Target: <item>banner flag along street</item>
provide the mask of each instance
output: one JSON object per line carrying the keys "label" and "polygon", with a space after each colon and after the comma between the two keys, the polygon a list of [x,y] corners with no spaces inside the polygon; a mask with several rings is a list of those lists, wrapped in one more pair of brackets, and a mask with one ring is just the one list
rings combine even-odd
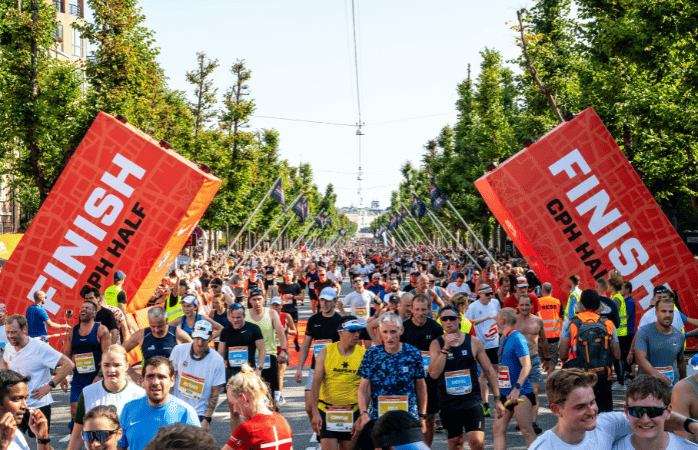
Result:
{"label": "banner flag along street", "polygon": [[305,221],[304,212],[304,202],[302,198],[301,199],[301,200],[295,203],[294,204],[291,208],[292,212],[298,217],[300,226],[301,225],[303,225]]}
{"label": "banner flag along street", "polygon": [[684,313],[690,317],[698,317],[698,265],[688,249],[593,109],[589,108],[570,121],[559,125],[540,140],[521,151],[475,182],[488,206],[542,282],[551,282],[555,289],[553,295],[564,302],[568,299],[568,276],[580,275],[582,287],[591,287],[595,278],[606,277],[612,269],[618,269],[623,279],[631,282],[639,316],[649,308],[654,286],[665,285],[677,292]]}
{"label": "banner flag along street", "polygon": [[447,198],[441,190],[436,184],[433,177],[430,182],[430,188],[431,206],[434,211],[438,211],[442,206],[446,204]]}
{"label": "banner flag along street", "polygon": [[272,190],[271,197],[272,198],[279,203],[282,207],[283,212],[286,212],[286,204],[283,187],[283,183],[281,178],[279,178],[276,184]]}
{"label": "banner flag along street", "polygon": [[417,220],[421,220],[426,213],[426,204],[415,194],[413,194],[412,209],[412,214]]}
{"label": "banner flag along street", "polygon": [[133,127],[108,114],[99,113],[0,274],[0,287],[5,297],[14,299],[7,303],[9,314],[24,314],[28,306],[33,303],[33,293],[39,289],[46,293],[45,309],[54,321],[64,324],[68,310],[79,311],[82,300],[79,294],[84,287],[94,287],[102,292],[113,283],[113,274],[119,270],[127,274],[123,287],[128,297],[127,313],[144,308],[219,188],[221,181],[175,152],[162,147],[159,142]]}

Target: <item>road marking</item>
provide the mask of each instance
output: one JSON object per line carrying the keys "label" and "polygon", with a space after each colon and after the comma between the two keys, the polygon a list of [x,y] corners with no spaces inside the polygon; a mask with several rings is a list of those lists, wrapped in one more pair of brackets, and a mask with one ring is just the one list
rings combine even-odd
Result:
{"label": "road marking", "polygon": [[70,433],[69,435],[67,435],[58,442],[69,442],[71,437]]}
{"label": "road marking", "polygon": [[316,447],[307,447],[306,450],[316,450]]}
{"label": "road marking", "polygon": [[311,437],[311,438],[309,442],[312,443],[318,443],[317,436],[318,435],[314,432]]}

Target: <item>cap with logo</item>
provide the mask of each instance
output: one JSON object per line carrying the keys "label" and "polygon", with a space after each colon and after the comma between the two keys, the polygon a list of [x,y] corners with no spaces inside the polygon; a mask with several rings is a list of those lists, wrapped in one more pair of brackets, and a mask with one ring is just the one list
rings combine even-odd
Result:
{"label": "cap with logo", "polygon": [[400,301],[400,297],[396,295],[390,295],[389,300],[387,300],[391,303],[399,303]]}
{"label": "cap with logo", "polygon": [[192,332],[192,338],[201,338],[206,340],[210,338],[213,332],[213,326],[207,320],[201,320],[196,322]]}
{"label": "cap with logo", "polygon": [[223,285],[223,281],[219,278],[215,278],[209,283],[212,285]]}
{"label": "cap with logo", "polygon": [[329,287],[325,287],[321,292],[320,296],[319,297],[320,299],[331,300],[329,301],[334,300],[337,298],[337,293],[335,288]]}
{"label": "cap with logo", "polygon": [[352,320],[345,321],[339,324],[338,329],[338,331],[357,331],[362,330],[366,327],[357,320],[355,319],[350,319]]}
{"label": "cap with logo", "polygon": [[181,303],[193,304],[194,305],[198,306],[198,300],[196,296],[192,295],[186,295],[181,299]]}
{"label": "cap with logo", "polygon": [[518,277],[517,280],[517,287],[528,287],[529,285],[526,278],[524,277]]}

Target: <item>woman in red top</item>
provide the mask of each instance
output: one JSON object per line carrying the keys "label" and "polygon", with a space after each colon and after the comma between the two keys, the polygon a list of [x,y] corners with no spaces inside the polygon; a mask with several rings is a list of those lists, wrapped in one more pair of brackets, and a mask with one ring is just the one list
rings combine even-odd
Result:
{"label": "woman in red top", "polygon": [[241,371],[230,379],[226,385],[227,396],[237,412],[247,419],[237,427],[222,450],[259,450],[271,448],[275,450],[291,450],[293,433],[286,419],[276,412],[271,411],[271,401],[266,383],[254,373],[253,369],[247,364],[243,364]]}

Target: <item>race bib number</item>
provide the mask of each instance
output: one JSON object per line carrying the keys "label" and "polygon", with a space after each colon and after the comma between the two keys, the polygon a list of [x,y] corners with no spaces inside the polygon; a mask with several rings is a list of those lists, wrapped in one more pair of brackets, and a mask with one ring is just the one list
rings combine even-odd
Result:
{"label": "race bib number", "polygon": [[285,305],[289,305],[293,304],[293,295],[291,294],[284,294],[283,299],[283,304]]}
{"label": "race bib number", "polygon": [[328,345],[332,343],[332,339],[328,339],[324,340],[318,340],[314,341],[313,348],[314,355],[317,356],[321,349]]}
{"label": "race bib number", "polygon": [[498,376],[499,388],[511,388],[512,386],[509,372],[509,368],[506,366],[500,366]]}
{"label": "race bib number", "polygon": [[446,372],[445,375],[446,390],[449,395],[463,395],[471,393],[472,387],[471,379],[469,370],[464,370],[460,371]]}
{"label": "race bib number", "polygon": [[94,372],[96,369],[96,367],[93,353],[86,353],[82,354],[75,354],[75,363],[78,374],[84,374]]}
{"label": "race bib number", "polygon": [[[265,357],[264,363],[262,367],[262,369],[269,369],[270,367],[270,355],[267,354]],[[258,357],[256,354],[255,359],[255,363],[256,367],[259,367]]]}
{"label": "race bib number", "polygon": [[359,321],[366,321],[368,317],[368,307],[356,307],[355,310],[355,315]]}
{"label": "race bib number", "polygon": [[353,419],[353,410],[351,406],[327,406],[326,417],[326,427],[328,431],[345,432],[351,432],[354,420]]}
{"label": "race bib number", "polygon": [[484,334],[485,339],[489,341],[494,340],[498,333],[496,322],[494,322],[488,331]]}
{"label": "race bib number", "polygon": [[205,382],[205,379],[201,378],[182,372],[180,379],[179,387],[179,391],[183,396],[188,398],[197,400],[201,399]]}
{"label": "race bib number", "polygon": [[246,362],[248,362],[248,347],[229,347],[229,363],[230,367],[240,367]]}
{"label": "race bib number", "polygon": [[387,412],[395,410],[408,411],[408,396],[378,396],[378,415],[381,416]]}
{"label": "race bib number", "polygon": [[669,366],[670,367],[659,367],[655,368],[659,373],[664,375],[668,377],[671,381],[673,385],[674,379],[674,372],[673,367]]}
{"label": "race bib number", "polygon": [[430,363],[430,353],[427,351],[420,351],[424,368],[426,374],[428,371],[428,367]]}
{"label": "race bib number", "polygon": [[273,281],[274,279],[273,275],[267,275],[266,278],[267,281]]}
{"label": "race bib number", "polygon": [[315,283],[314,282],[310,282],[309,285],[308,284],[310,290],[314,290]]}

